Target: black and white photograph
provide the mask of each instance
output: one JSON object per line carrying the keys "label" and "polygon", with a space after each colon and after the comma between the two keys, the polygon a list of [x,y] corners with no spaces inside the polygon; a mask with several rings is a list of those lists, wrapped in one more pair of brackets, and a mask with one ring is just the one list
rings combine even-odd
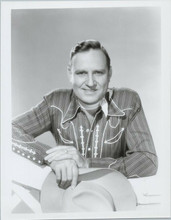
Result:
{"label": "black and white photograph", "polygon": [[1,207],[2,219],[78,219],[147,218],[171,217],[170,177],[170,90],[170,49],[169,32],[171,5],[170,1],[51,1],[15,1],[11,2],[4,1],[1,6],[2,66],[1,89],[2,115],[1,148]]}

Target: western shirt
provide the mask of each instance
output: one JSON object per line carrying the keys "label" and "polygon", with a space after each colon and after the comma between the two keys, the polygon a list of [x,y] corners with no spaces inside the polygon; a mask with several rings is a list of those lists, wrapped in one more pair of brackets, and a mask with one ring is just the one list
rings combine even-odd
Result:
{"label": "western shirt", "polygon": [[46,151],[52,147],[39,142],[35,139],[37,136],[45,132],[50,131],[54,137],[57,145],[74,146],[87,160],[90,167],[102,167],[116,169],[128,177],[138,177],[154,175],[157,170],[157,158],[155,149],[151,134],[147,123],[139,95],[133,90],[122,88],[121,89],[113,88],[108,90],[105,96],[108,108],[106,115],[101,107],[98,111],[97,111],[93,119],[92,123],[90,123],[85,113],[82,109],[77,98],[72,90],[62,89],[55,90],[44,96],[43,100],[29,111],[17,117],[13,121],[13,142],[12,147],[13,151],[37,164],[41,166],[47,163],[44,159],[46,155]]}

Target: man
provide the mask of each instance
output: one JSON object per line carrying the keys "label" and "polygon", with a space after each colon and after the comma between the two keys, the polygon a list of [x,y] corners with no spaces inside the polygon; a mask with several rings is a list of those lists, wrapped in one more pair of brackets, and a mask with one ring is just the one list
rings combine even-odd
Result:
{"label": "man", "polygon": [[[114,169],[118,170],[127,177],[142,177],[156,174],[157,168],[157,158],[153,142],[138,94],[130,89],[124,89],[108,88],[109,82],[112,74],[112,70],[108,53],[98,41],[92,40],[86,40],[76,45],[71,52],[70,61],[68,68],[68,76],[72,86],[72,90],[56,90],[45,96],[42,102],[32,109],[13,120],[13,151],[40,165],[46,164],[50,166],[56,175],[58,185],[63,188],[67,188],[69,185],[76,186],[78,175],[78,168],[98,167]],[[56,141],[56,147],[51,147],[37,141],[35,137],[47,131],[51,131]]]}

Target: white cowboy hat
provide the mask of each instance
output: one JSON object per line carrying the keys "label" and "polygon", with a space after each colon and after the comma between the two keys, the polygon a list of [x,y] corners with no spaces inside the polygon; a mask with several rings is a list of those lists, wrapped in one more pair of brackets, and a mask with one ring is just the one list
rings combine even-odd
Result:
{"label": "white cowboy hat", "polygon": [[70,187],[65,190],[60,188],[57,186],[55,174],[52,172],[48,175],[44,182],[42,186],[40,203],[41,201],[41,207],[43,212],[49,212],[53,213],[58,212],[99,212],[125,210],[134,210],[136,207],[136,196],[131,185],[125,176],[119,172],[114,170],[108,169],[95,169],[90,168],[86,169],[80,169],[79,179],[78,185],[73,189]]}

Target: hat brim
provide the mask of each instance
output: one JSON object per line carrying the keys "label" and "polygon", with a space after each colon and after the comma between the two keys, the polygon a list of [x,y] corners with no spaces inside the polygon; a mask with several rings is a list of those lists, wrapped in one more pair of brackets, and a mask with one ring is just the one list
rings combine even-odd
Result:
{"label": "hat brim", "polygon": [[[109,211],[124,210],[132,210],[136,208],[136,196],[133,190],[131,185],[125,176],[116,170],[99,168],[90,168],[86,169],[79,169],[78,184],[73,191],[70,187],[65,190],[58,187],[55,174],[52,172],[49,173],[42,186],[40,203],[43,212],[54,213],[58,212],[62,212],[99,211],[104,211],[111,210]],[[73,197],[79,201],[79,205],[75,205]],[[104,208],[99,210],[96,209],[102,205],[100,204],[104,204]],[[109,196],[110,194],[114,204],[112,205]],[[99,197],[99,201],[96,200],[100,194],[104,197]],[[104,191],[104,190],[106,190],[106,195]],[[90,199],[92,201],[86,201]],[[85,208],[79,208],[83,206]],[[93,191],[90,193],[91,189]],[[106,202],[108,197],[108,202]]]}

